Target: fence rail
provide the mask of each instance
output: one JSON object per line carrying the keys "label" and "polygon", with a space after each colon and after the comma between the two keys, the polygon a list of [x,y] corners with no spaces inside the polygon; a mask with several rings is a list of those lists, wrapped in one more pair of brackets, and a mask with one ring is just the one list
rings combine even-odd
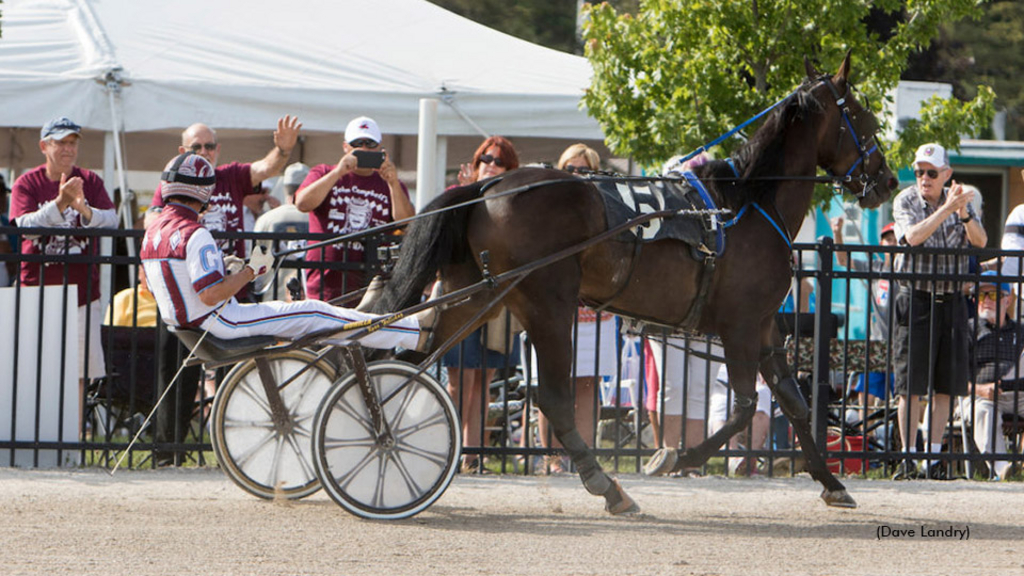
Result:
{"label": "fence rail", "polygon": [[[163,348],[166,332],[158,317],[154,326],[140,325],[134,308],[130,326],[104,328],[98,342],[89,335],[80,344],[102,347],[106,377],[87,381],[79,392],[80,365],[64,348],[76,337],[74,286],[68,286],[68,265],[85,265],[104,280],[100,308],[107,311],[116,291],[132,288],[141,264],[137,255],[143,232],[135,230],[6,229],[1,234],[86,237],[107,247],[103,254],[0,254],[0,262],[64,267],[64,283],[48,291],[22,285],[15,274],[14,286],[0,290],[6,337],[0,343],[0,465],[36,466],[68,463],[111,467],[166,383],[168,370],[176,370],[183,356],[179,348],[170,354]],[[870,340],[877,325],[870,286],[883,283],[893,287],[912,280],[956,280],[969,292],[983,279],[977,268],[948,275],[912,275],[895,272],[891,257],[901,253],[917,258],[944,258],[953,251],[837,245],[825,238],[818,243],[794,245],[800,263],[812,252],[817,265],[794,269],[794,302],[813,290],[813,313],[780,315],[790,360],[810,403],[814,436],[836,471],[865,474],[884,473],[901,459],[929,457],[949,463],[950,468],[967,473],[996,459],[1020,462],[1021,417],[1010,417],[993,432],[1013,437],[1006,454],[973,453],[970,425],[955,413],[949,415],[943,453],[922,456],[908,453],[897,443],[896,404],[889,387],[869,405],[858,402],[850,390],[864,372],[893,373],[896,362],[891,340]],[[667,334],[649,333],[648,338],[665,341],[665,358],[654,359],[640,338],[622,336],[619,324],[608,333],[600,320],[595,331],[582,323],[575,328],[576,350],[594,349],[593,367],[573,365],[587,419],[581,433],[613,469],[639,472],[642,458],[652,453],[658,436],[689,444],[713,431],[717,370],[720,354],[707,339],[668,340]],[[482,423],[468,433],[464,453],[484,456],[504,471],[565,466],[556,458],[540,461],[536,457],[558,455],[536,408],[529,341],[522,341],[523,353],[515,352],[517,337],[503,339],[506,363],[487,384],[487,394],[463,395],[462,388],[479,384],[455,349],[449,367],[437,366],[431,372],[449,384],[463,417]],[[180,416],[172,423],[151,424],[134,449],[128,466],[154,466],[153,451],[178,455],[175,463],[209,464],[212,457],[207,425],[211,396],[227,372],[221,369],[202,372],[196,398],[170,397]],[[799,465],[799,453],[794,447],[785,421],[773,406],[767,415],[767,439],[762,448],[724,447],[710,469],[714,473],[741,459],[759,459],[763,474],[793,472]],[[316,268],[360,273],[381,267],[375,247],[396,240],[388,236],[365,238],[367,262],[309,262],[298,258],[285,261],[280,274]],[[277,246],[287,242],[328,239],[296,234],[214,233],[216,239],[270,240]],[[979,249],[955,252],[979,261],[1024,262],[1024,252]],[[683,381],[681,411],[662,393],[670,379]],[[840,267],[834,262],[838,252],[853,261],[886,260],[883,265]],[[699,411],[687,406],[687,390],[705,398]],[[667,355],[683,347],[680,374]],[[1019,276],[998,276],[995,280],[1017,284]],[[651,365],[667,366],[655,382]],[[1013,320],[1021,322],[1021,306],[1012,309]],[[284,297],[276,285],[267,297]],[[894,320],[889,316],[885,329],[892,334]]]}

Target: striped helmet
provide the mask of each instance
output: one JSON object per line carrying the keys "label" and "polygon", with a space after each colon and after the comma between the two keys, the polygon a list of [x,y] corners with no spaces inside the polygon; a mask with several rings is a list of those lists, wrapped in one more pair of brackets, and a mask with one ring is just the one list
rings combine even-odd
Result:
{"label": "striped helmet", "polygon": [[166,167],[161,176],[161,194],[164,199],[174,196],[183,196],[200,202],[204,205],[208,203],[213,192],[216,180],[213,166],[204,158],[190,151],[189,151],[174,157]]}

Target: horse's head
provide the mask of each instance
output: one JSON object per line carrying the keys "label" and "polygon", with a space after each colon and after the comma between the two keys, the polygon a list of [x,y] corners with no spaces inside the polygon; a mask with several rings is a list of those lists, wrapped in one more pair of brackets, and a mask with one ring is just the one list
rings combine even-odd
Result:
{"label": "horse's head", "polygon": [[872,112],[860,104],[854,96],[852,86],[848,81],[850,66],[850,53],[847,54],[839,70],[834,76],[818,74],[810,63],[805,60],[808,76],[813,81],[812,90],[824,105],[827,118],[819,135],[819,165],[825,169],[849,191],[857,197],[862,208],[874,208],[886,201],[899,183],[893,175],[878,144],[876,136],[879,124]]}

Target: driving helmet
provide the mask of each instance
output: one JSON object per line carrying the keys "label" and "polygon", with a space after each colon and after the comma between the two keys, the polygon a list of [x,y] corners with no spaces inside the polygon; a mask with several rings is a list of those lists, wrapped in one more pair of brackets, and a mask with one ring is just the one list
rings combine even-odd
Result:
{"label": "driving helmet", "polygon": [[200,202],[204,205],[208,203],[213,192],[216,180],[214,168],[206,159],[190,151],[174,157],[166,167],[161,176],[161,194],[164,199],[176,196],[183,196]]}

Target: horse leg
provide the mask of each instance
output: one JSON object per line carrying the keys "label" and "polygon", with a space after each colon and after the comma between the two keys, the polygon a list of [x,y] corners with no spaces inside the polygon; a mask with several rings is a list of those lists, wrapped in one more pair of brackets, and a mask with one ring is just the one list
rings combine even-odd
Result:
{"label": "horse leg", "polygon": [[577,429],[575,422],[574,398],[570,381],[572,353],[571,330],[576,308],[575,293],[567,293],[563,299],[551,293],[554,284],[546,278],[538,282],[532,275],[529,280],[536,290],[527,285],[514,291],[507,301],[509,307],[523,323],[537,352],[538,385],[538,405],[550,424],[555,436],[572,459],[588,493],[605,497],[605,509],[614,515],[639,512],[639,508],[618,482],[607,475]]}
{"label": "horse leg", "polygon": [[844,486],[828,469],[825,461],[812,437],[810,426],[810,411],[787,362],[781,338],[773,317],[766,330],[762,330],[762,341],[768,343],[763,353],[761,365],[761,372],[784,414],[789,420],[793,427],[807,461],[809,471],[812,477],[824,486],[821,497],[827,505],[836,507],[853,508],[857,506],[853,498],[849,495]]}
{"label": "horse leg", "polygon": [[754,353],[737,347],[734,339],[723,335],[723,344],[729,376],[729,385],[734,391],[734,401],[732,413],[721,428],[697,446],[687,449],[678,459],[672,470],[677,471],[685,468],[701,466],[736,434],[748,427],[756,411],[757,399],[754,383],[756,376],[757,363],[752,358]]}

